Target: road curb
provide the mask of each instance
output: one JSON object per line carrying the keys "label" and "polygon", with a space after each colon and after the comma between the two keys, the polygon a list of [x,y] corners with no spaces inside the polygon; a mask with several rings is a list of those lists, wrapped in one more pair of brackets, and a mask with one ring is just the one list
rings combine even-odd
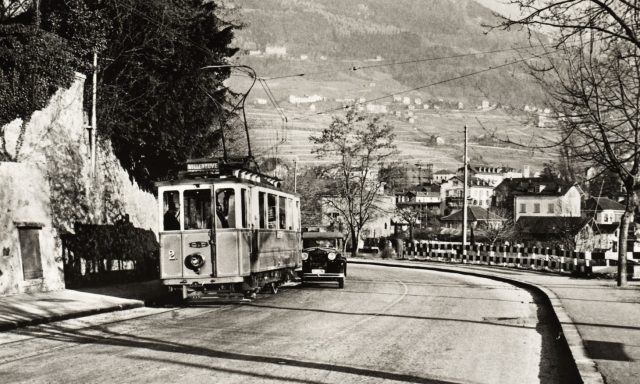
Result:
{"label": "road curb", "polygon": [[143,307],[145,306],[143,301],[136,300],[132,302],[100,308],[96,308],[70,313],[59,314],[46,317],[42,317],[12,321],[8,321],[0,323],[0,332],[3,332],[19,328],[36,325],[72,319],[82,317],[105,313],[126,310]]}
{"label": "road curb", "polygon": [[497,275],[491,272],[471,271],[465,271],[445,266],[429,266],[405,264],[403,262],[391,261],[358,260],[348,259],[348,263],[383,266],[412,269],[420,269],[451,273],[492,279],[536,291],[548,300],[565,339],[582,381],[586,384],[605,384],[604,378],[598,370],[596,364],[592,359],[588,357],[583,341],[577,328],[563,306],[557,295],[546,287],[526,281],[514,278]]}

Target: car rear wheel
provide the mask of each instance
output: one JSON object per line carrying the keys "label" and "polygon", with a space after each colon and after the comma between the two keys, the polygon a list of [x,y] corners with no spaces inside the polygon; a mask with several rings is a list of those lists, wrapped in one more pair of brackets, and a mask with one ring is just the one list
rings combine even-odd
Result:
{"label": "car rear wheel", "polygon": [[339,278],[341,279],[338,279],[339,288],[342,288],[340,289],[344,288],[345,283],[344,278]]}

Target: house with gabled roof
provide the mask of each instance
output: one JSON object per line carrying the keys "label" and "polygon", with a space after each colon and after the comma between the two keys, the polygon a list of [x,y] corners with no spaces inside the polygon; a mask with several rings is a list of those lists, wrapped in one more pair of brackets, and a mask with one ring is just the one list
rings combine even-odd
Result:
{"label": "house with gabled roof", "polygon": [[599,224],[605,224],[620,223],[622,215],[624,214],[625,206],[617,202],[606,197],[596,197],[588,199],[585,203],[585,212],[588,216],[593,217],[595,222]]}
{"label": "house with gabled roof", "polygon": [[455,174],[457,173],[449,170],[444,169],[436,171],[433,175],[433,181],[436,183],[442,183],[457,175]]}
{"label": "house with gabled roof", "polygon": [[591,218],[575,216],[574,217],[550,216],[521,216],[516,223],[516,229],[520,239],[526,246],[548,247],[555,248],[559,247],[569,250],[590,251],[594,249],[594,236]]}
{"label": "house with gabled roof", "polygon": [[582,190],[575,184],[556,179],[535,178],[513,178],[503,180],[494,190],[493,206],[513,212],[515,222],[522,216],[549,217],[581,217]]}
{"label": "house with gabled roof", "polygon": [[[484,208],[477,206],[467,206],[467,221],[470,226],[471,227],[475,228],[479,226],[491,227],[495,228],[496,227],[502,226],[506,219]],[[447,216],[442,217],[440,220],[446,228],[461,229],[463,221],[463,210],[460,209]]]}

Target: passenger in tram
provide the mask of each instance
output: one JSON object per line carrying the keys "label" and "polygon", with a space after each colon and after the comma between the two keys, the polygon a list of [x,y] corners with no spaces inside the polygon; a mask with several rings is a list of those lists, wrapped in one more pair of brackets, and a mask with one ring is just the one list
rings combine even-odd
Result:
{"label": "passenger in tram", "polygon": [[216,228],[235,228],[235,195],[233,189],[228,189],[226,190],[222,190],[217,194],[216,199]]}

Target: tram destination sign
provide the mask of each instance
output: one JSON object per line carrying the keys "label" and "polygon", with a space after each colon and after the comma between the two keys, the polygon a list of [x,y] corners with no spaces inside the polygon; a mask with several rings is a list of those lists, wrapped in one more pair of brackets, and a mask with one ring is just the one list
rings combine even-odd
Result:
{"label": "tram destination sign", "polygon": [[216,161],[209,161],[207,162],[195,162],[187,164],[187,171],[193,172],[208,171],[206,172],[220,173],[220,164]]}

